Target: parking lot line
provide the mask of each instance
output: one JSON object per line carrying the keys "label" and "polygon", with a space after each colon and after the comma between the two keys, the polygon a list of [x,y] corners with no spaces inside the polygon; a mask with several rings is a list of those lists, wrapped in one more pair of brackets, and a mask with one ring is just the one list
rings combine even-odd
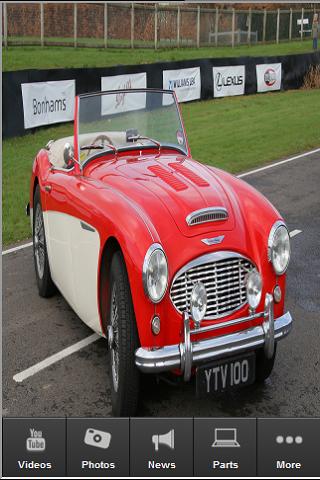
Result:
{"label": "parking lot line", "polygon": [[297,229],[294,230],[289,233],[290,238],[291,237],[292,238],[297,235],[301,233],[302,233],[302,231]]}
{"label": "parking lot line", "polygon": [[301,158],[311,155],[315,153],[319,153],[320,152],[320,148],[315,149],[289,158],[275,163],[246,172],[242,174],[237,175],[238,178],[242,178],[271,168],[288,163]]}
{"label": "parking lot line", "polygon": [[42,361],[23,371],[13,376],[13,380],[19,383],[53,364],[70,355],[101,338],[98,334],[95,333],[74,344],[48,357]]}
{"label": "parking lot line", "polygon": [[16,251],[29,247],[33,245],[33,242],[28,242],[30,243],[23,244],[16,247],[11,248],[2,252],[2,255],[4,255],[15,252]]}

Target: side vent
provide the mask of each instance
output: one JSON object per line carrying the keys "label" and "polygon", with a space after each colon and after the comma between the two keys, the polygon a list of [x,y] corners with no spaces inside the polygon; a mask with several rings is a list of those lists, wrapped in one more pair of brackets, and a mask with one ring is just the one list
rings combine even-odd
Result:
{"label": "side vent", "polygon": [[210,222],[220,221],[224,221],[228,218],[228,214],[227,210],[223,207],[210,207],[198,210],[191,213],[186,217],[186,223],[190,226],[192,226]]}

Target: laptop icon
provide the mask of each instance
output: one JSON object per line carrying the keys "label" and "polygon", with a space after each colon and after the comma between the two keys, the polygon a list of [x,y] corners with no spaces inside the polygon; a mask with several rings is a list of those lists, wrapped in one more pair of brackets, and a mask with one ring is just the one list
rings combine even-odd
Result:
{"label": "laptop icon", "polygon": [[235,428],[215,428],[215,438],[212,447],[240,447],[240,445],[237,440],[237,429]]}

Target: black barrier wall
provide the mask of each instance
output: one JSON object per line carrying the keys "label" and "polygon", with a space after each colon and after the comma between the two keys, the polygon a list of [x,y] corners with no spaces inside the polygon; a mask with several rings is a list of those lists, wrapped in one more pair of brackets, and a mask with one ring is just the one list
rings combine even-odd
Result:
{"label": "black barrier wall", "polygon": [[285,56],[259,57],[216,58],[157,63],[153,64],[131,65],[122,65],[104,68],[82,68],[39,70],[26,70],[3,73],[3,91],[2,95],[3,105],[3,138],[25,135],[31,131],[24,129],[24,120],[21,87],[22,83],[42,82],[75,79],[77,94],[101,90],[101,77],[106,76],[129,74],[143,72],[147,72],[147,88],[162,88],[162,70],[171,70],[195,67],[200,67],[201,79],[201,100],[213,98],[213,85],[212,66],[224,66],[245,65],[246,70],[245,87],[245,94],[257,93],[256,64],[282,63],[282,90],[296,89],[302,86],[304,77],[310,66],[320,64],[320,51],[308,54],[303,54]]}

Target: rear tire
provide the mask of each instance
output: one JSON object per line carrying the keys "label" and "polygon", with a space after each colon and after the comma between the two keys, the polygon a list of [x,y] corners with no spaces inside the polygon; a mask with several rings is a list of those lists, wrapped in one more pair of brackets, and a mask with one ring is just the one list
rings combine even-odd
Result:
{"label": "rear tire", "polygon": [[108,319],[107,328],[109,349],[108,356],[108,370],[110,378],[111,390],[112,412],[114,416],[134,416],[136,412],[138,403],[140,384],[140,374],[135,364],[135,352],[139,345],[138,335],[132,301],[130,288],[125,263],[122,255],[119,250],[113,256],[111,263],[108,299]]}
{"label": "rear tire", "polygon": [[47,251],[43,216],[41,204],[40,190],[39,185],[37,185],[34,196],[33,215],[33,250],[35,270],[39,294],[42,297],[50,297],[56,292],[56,288],[52,280],[51,276],[48,256]]}
{"label": "rear tire", "polygon": [[271,375],[274,365],[275,362],[277,345],[275,344],[274,354],[273,355],[271,359],[268,359],[265,355],[264,350],[262,349],[257,350],[256,355],[256,382],[258,383],[262,383]]}

